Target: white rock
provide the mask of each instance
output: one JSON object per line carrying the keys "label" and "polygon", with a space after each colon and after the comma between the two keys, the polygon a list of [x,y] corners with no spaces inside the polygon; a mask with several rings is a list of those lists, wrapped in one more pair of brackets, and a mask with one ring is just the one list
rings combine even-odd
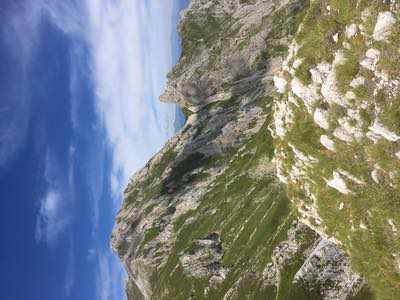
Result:
{"label": "white rock", "polygon": [[368,70],[375,71],[380,58],[380,51],[376,49],[370,48],[372,49],[368,49],[366,53],[366,58],[359,64]]}
{"label": "white rock", "polygon": [[339,210],[342,210],[344,208],[344,204],[342,201],[339,206]]}
{"label": "white rock", "polygon": [[368,100],[363,100],[360,104],[360,108],[366,110],[369,108],[370,102],[369,104]]}
{"label": "white rock", "polygon": [[277,174],[276,174],[278,178],[280,181],[281,182],[285,184],[288,184],[288,179],[284,175],[281,169],[282,168],[277,168]]}
{"label": "white rock", "polygon": [[335,53],[335,57],[333,63],[333,65],[340,65],[346,62],[346,59],[344,51],[340,50]]}
{"label": "white rock", "polygon": [[329,123],[328,119],[329,115],[327,111],[319,108],[317,108],[314,113],[313,117],[316,124],[322,128],[326,130],[329,130]]}
{"label": "white rock", "polygon": [[[362,118],[360,114],[360,110],[356,109],[348,109],[346,112],[349,117],[355,120],[356,120],[361,123],[362,121]],[[359,124],[361,125],[363,124]]]}
{"label": "white rock", "polygon": [[356,99],[356,96],[354,92],[350,91],[348,91],[345,95],[346,99],[351,100]]}
{"label": "white rock", "polygon": [[279,101],[275,103],[274,116],[274,121],[275,133],[278,137],[283,138],[286,134],[287,130],[290,129],[290,125],[293,124],[294,115],[288,103],[284,101]]}
{"label": "white rock", "polygon": [[366,27],[362,24],[360,24],[359,27],[360,31],[363,36],[366,36]]}
{"label": "white rock", "polygon": [[307,176],[306,175],[303,169],[303,165],[301,162],[297,161],[292,167],[290,171],[289,177],[291,181],[291,182],[300,180],[300,179],[305,177],[303,176]]}
{"label": "white rock", "polygon": [[288,96],[288,102],[293,104],[297,107],[300,107],[300,105],[296,97],[293,97],[295,96],[291,93],[289,93]]}
{"label": "white rock", "polygon": [[[356,115],[355,114],[355,118],[352,118],[347,116],[338,119],[338,123],[340,124],[341,129],[337,133],[342,135],[343,139],[341,139],[350,142],[350,139],[355,139],[360,142],[364,137],[364,133],[362,127],[363,124],[360,116]],[[354,113],[354,111],[348,108],[347,113],[350,114]],[[355,120],[355,125],[354,123]]]}
{"label": "white rock", "polygon": [[371,48],[366,51],[366,57],[369,58],[376,60],[379,60],[380,55],[380,51],[376,49],[372,48]]}
{"label": "white rock", "polygon": [[361,229],[366,230],[368,229],[366,225],[362,222],[361,222],[359,226],[360,226]]}
{"label": "white rock", "polygon": [[340,169],[337,171],[342,175],[346,177],[356,183],[360,185],[364,185],[365,183],[364,181],[356,177],[350,173],[344,170]]}
{"label": "white rock", "polygon": [[293,145],[289,143],[288,145],[292,150],[298,160],[302,161],[304,164],[308,164],[317,162],[318,160],[312,156],[309,156],[305,154],[301,151],[299,150]]}
{"label": "white rock", "polygon": [[400,151],[399,151],[395,153],[395,155],[399,160],[400,158]]}
{"label": "white rock", "polygon": [[399,174],[398,173],[397,171],[389,171],[389,177],[390,181],[389,183],[390,187],[395,188],[396,186],[397,179]]}
{"label": "white rock", "polygon": [[320,138],[320,141],[323,146],[327,149],[332,151],[335,152],[335,142],[332,140],[327,136],[326,135],[322,135]]}
{"label": "white rock", "polygon": [[295,76],[291,82],[291,89],[294,94],[303,100],[304,103],[307,108],[308,112],[311,112],[315,103],[319,100],[320,97],[315,87],[311,86],[308,87],[303,85],[301,81],[297,78]]}
{"label": "white rock", "polygon": [[298,78],[295,77],[292,81],[291,84],[292,92],[297,96],[300,98],[303,98],[306,93],[306,89],[307,89]]}
{"label": "white rock", "polygon": [[293,62],[292,67],[294,70],[296,69],[302,64],[303,60],[304,59],[297,59]]}
{"label": "white rock", "polygon": [[311,75],[313,83],[321,84],[324,82],[331,71],[331,65],[327,63],[321,63],[316,66],[318,67],[312,68],[310,70]]}
{"label": "white rock", "polygon": [[347,187],[346,183],[338,172],[334,171],[333,174],[333,178],[327,181],[327,185],[335,189],[341,193],[346,195],[350,193],[350,191]]}
{"label": "white rock", "polygon": [[369,130],[374,134],[382,137],[389,141],[394,142],[398,142],[396,141],[400,140],[400,136],[384,127],[380,122],[378,119],[376,119],[373,125],[369,127]]}
{"label": "white rock", "polygon": [[351,87],[355,88],[359,86],[365,85],[365,78],[362,76],[360,76],[352,80],[352,82],[350,84]]}
{"label": "white rock", "polygon": [[378,168],[375,167],[373,171],[371,172],[371,176],[375,183],[379,184],[380,180],[379,179],[379,172]]}
{"label": "white rock", "polygon": [[325,74],[325,77],[330,73],[332,69],[330,64],[325,62],[324,62],[317,64],[317,68],[321,73]]}
{"label": "white rock", "polygon": [[335,43],[337,43],[339,39],[339,33],[335,33],[337,34],[333,35],[333,39]]}
{"label": "white rock", "polygon": [[287,81],[283,78],[276,76],[273,77],[274,84],[278,92],[282,94],[286,92]]}
{"label": "white rock", "polygon": [[396,19],[390,11],[385,11],[387,12],[383,12],[379,13],[376,25],[374,29],[373,38],[377,41],[386,41],[387,39],[390,35],[392,26],[396,23]]}
{"label": "white rock", "polygon": [[397,228],[394,223],[394,220],[393,219],[389,219],[387,220],[389,225],[391,226],[392,231],[396,236],[398,231]]}
{"label": "white rock", "polygon": [[318,84],[322,84],[324,79],[323,80],[323,76],[316,68],[312,68],[311,70],[310,68],[311,78],[313,82]]}
{"label": "white rock", "polygon": [[337,85],[336,79],[335,66],[343,64],[346,60],[343,51],[339,51],[335,53],[335,58],[332,66],[327,70],[327,74],[325,79],[321,87],[321,93],[325,99],[329,103],[335,103],[343,107],[347,107],[348,103],[345,98],[341,96],[338,90]]}
{"label": "white rock", "polygon": [[353,141],[353,138],[351,134],[343,127],[339,127],[334,130],[333,135],[337,138],[345,142],[347,142],[349,143]]}
{"label": "white rock", "polygon": [[368,131],[366,135],[366,137],[375,143],[377,143],[381,138],[382,137],[378,135],[373,133],[374,132]]}
{"label": "white rock", "polygon": [[293,42],[289,45],[288,54],[287,58],[285,60],[282,65],[282,69],[288,72],[290,72],[289,63],[292,59],[297,53],[300,47],[296,42],[294,39]]}
{"label": "white rock", "polygon": [[351,24],[346,27],[346,36],[349,40],[350,39],[356,35],[358,30],[358,28],[356,24]]}

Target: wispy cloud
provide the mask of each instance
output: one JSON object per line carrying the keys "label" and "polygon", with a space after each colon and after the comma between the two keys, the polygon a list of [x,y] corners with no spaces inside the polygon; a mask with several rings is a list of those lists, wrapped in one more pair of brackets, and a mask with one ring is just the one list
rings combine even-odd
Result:
{"label": "wispy cloud", "polygon": [[[73,198],[69,190],[73,175],[71,172],[66,180],[58,168],[58,162],[55,158],[50,149],[48,149],[45,162],[45,169],[44,174],[47,184],[47,190],[40,200],[40,206],[36,219],[35,238],[38,243],[43,242],[51,247],[55,246],[61,234],[63,234],[71,220],[71,216],[69,213]],[[73,150],[70,150],[70,161],[73,154]]]}
{"label": "wispy cloud", "polygon": [[43,7],[40,0],[26,1],[23,5],[10,5],[10,9],[6,14],[2,14],[2,18],[5,17],[2,24],[1,31],[1,37],[4,41],[13,51],[9,53],[15,56],[16,59],[26,67],[35,53],[35,44],[37,41],[37,36],[39,32],[39,26],[42,19]]}
{"label": "wispy cloud", "polygon": [[[48,19],[75,43],[76,47],[71,50],[70,91],[73,98],[78,94],[76,90],[79,86],[76,67],[84,63],[89,67],[88,77],[92,82],[98,118],[106,134],[107,145],[112,151],[112,168],[109,183],[114,193],[113,198],[115,211],[119,208],[122,189],[133,172],[137,171],[164,143],[174,132],[175,106],[158,102],[158,97],[165,83],[165,76],[172,66],[172,26],[173,4],[176,0],[129,1],[121,0],[84,0],[80,1],[32,0],[18,13],[18,17],[10,19],[6,28],[10,46],[19,49],[18,57],[23,57],[25,67],[34,55],[36,38],[42,20]],[[71,234],[68,230],[72,217],[69,213],[72,199],[71,194],[74,190],[74,171],[72,167],[64,179],[67,183],[63,185],[59,181],[60,170],[51,169],[58,164],[49,156],[46,166],[47,189],[40,201],[35,232],[36,241],[54,246],[62,234]],[[88,252],[88,258],[92,260],[96,258],[99,270],[97,281],[99,299],[123,299],[123,282],[125,274],[117,258],[109,251],[100,251],[101,246]],[[17,124],[26,128],[18,139],[14,128],[10,125],[7,132],[0,132],[0,164],[16,153],[23,145],[29,117],[9,124]],[[74,287],[74,254],[70,251],[68,267],[66,271],[65,292],[68,296]],[[93,228],[98,229],[100,202],[100,197],[92,197]],[[79,108],[76,101],[85,101],[77,96],[72,102],[72,124],[78,129],[76,114]],[[11,141],[16,141],[14,149],[2,147]],[[24,102],[19,106],[28,109],[30,103]],[[70,157],[74,155],[75,147],[71,144]],[[81,56],[83,47],[86,56]],[[71,159],[71,166],[75,165]]]}
{"label": "wispy cloud", "polygon": [[76,267],[74,239],[72,230],[70,226],[73,220],[73,211],[75,183],[74,164],[75,148],[71,145],[68,152],[68,161],[69,169],[66,175],[62,172],[66,171],[61,168],[58,161],[51,148],[47,149],[45,164],[44,177],[47,183],[47,191],[40,200],[40,207],[37,214],[36,219],[35,238],[37,243],[43,243],[54,250],[63,236],[67,242],[68,246],[67,254],[64,260],[66,264],[65,275],[63,286],[64,289],[63,294],[68,298],[72,293],[75,284],[76,272],[75,267]]}
{"label": "wispy cloud", "polygon": [[75,251],[74,244],[72,239],[70,239],[70,247],[68,252],[67,265],[64,286],[64,292],[66,297],[70,297],[72,293],[73,288],[75,284],[76,271],[75,268]]}
{"label": "wispy cloud", "polygon": [[126,299],[126,296],[122,287],[124,286],[124,280],[125,274],[120,264],[115,256],[111,255],[111,253],[103,251],[100,251],[97,256],[98,262],[98,274],[96,282],[97,284],[97,298],[102,300],[117,299]]}
{"label": "wispy cloud", "polygon": [[92,69],[96,95],[98,112],[104,123],[109,141],[114,151],[114,162],[111,182],[115,193],[120,193],[122,186],[126,184],[128,177],[145,163],[174,131],[175,106],[159,103],[158,98],[165,80],[165,76],[172,64],[171,37],[172,1],[152,1],[147,3],[140,1],[110,1],[88,0],[87,4],[90,26],[86,35],[90,46],[92,57]]}
{"label": "wispy cloud", "polygon": [[0,104],[0,171],[4,171],[5,165],[10,164],[23,147],[26,139],[30,117],[30,112],[31,100],[27,92],[27,86],[26,73],[32,57],[35,52],[35,43],[41,18],[41,8],[30,2],[23,6],[17,5],[8,5],[7,13],[1,13],[2,23],[0,30],[0,38],[1,46],[5,46],[9,48],[8,52],[2,54],[2,68],[7,76],[2,78],[2,90],[0,94],[1,99]]}
{"label": "wispy cloud", "polygon": [[58,237],[65,229],[67,224],[67,220],[64,216],[62,207],[63,201],[61,194],[56,190],[50,189],[44,197],[41,202],[41,204],[37,218],[35,236],[37,242],[45,242],[49,245],[53,246]]}
{"label": "wispy cloud", "polygon": [[[106,131],[108,141],[113,151],[113,165],[110,183],[116,196],[120,194],[129,177],[143,165],[163,144],[174,133],[176,109],[174,105],[159,102],[158,98],[164,86],[167,72],[172,68],[172,30],[173,4],[179,0],[162,1],[158,0],[146,2],[142,1],[104,0],[86,0],[81,2],[73,1],[46,1],[43,10],[62,31],[75,37],[88,46],[90,74],[93,83],[98,116]],[[77,65],[82,63],[80,55],[74,55],[71,63]],[[120,204],[118,200],[115,205],[116,210]],[[74,88],[73,77],[70,86]]]}
{"label": "wispy cloud", "polygon": [[[174,132],[175,106],[157,101],[165,83],[165,76],[172,66],[172,28],[173,5],[177,0],[162,1],[158,0],[148,2],[140,1],[106,0],[58,1],[32,0],[22,11],[8,21],[8,30],[14,34],[6,34],[12,47],[18,45],[23,53],[18,55],[28,62],[34,51],[37,32],[43,18],[50,20],[66,34],[87,45],[90,53],[89,61],[99,117],[103,124],[109,141],[114,153],[113,169],[110,183],[116,195],[120,193],[128,178],[152,156]],[[0,136],[0,140],[8,141],[10,136],[16,137],[16,131],[11,126]],[[72,56],[72,65],[81,63],[79,55]],[[8,158],[1,150],[5,151],[7,147],[1,147],[0,153],[5,162]],[[71,89],[75,88],[74,78],[71,78]],[[114,203],[117,208],[120,203]],[[21,142],[15,145],[20,146]]]}

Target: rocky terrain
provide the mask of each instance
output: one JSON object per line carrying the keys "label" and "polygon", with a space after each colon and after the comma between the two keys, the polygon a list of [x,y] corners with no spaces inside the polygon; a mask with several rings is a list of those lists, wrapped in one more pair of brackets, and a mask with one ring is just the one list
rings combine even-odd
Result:
{"label": "rocky terrain", "polygon": [[399,299],[399,226],[400,108],[397,94],[400,52],[397,40],[399,9],[394,1],[218,0],[193,0],[183,13],[179,29],[182,39],[182,57],[168,76],[168,84],[160,100],[178,102],[187,117],[184,127],[132,179],[125,191],[125,201],[117,218],[111,241],[112,247],[120,257],[128,273],[127,294],[129,299],[366,299]]}
{"label": "rocky terrain", "polygon": [[289,48],[289,54],[282,65],[281,73],[274,79],[281,94],[275,103],[274,124],[277,170],[281,181],[287,183],[288,193],[299,211],[300,220],[324,236],[332,236],[351,257],[354,268],[366,277],[379,299],[400,299],[400,242],[398,230],[400,222],[400,39],[399,13],[400,5],[397,1],[315,1],[311,6],[301,28]]}

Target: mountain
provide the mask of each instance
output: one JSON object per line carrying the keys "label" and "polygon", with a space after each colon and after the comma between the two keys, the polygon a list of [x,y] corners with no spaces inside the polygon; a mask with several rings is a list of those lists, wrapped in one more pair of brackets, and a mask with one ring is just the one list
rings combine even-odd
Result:
{"label": "mountain", "polygon": [[354,268],[365,276],[379,299],[400,299],[400,243],[398,228],[400,224],[400,80],[399,2],[395,1],[315,1],[311,5],[299,31],[289,47],[289,52],[276,79],[280,86],[281,94],[275,103],[274,124],[277,170],[282,181],[287,183],[288,194],[300,213],[302,222],[325,236],[333,236],[351,257]]}
{"label": "mountain", "polygon": [[111,240],[112,247],[121,259],[128,273],[127,288],[128,299],[387,299],[398,299],[400,248],[397,227],[400,223],[399,196],[400,136],[398,84],[399,72],[399,5],[392,1],[220,0],[193,0],[184,12],[178,29],[182,39],[182,54],[178,63],[168,76],[168,83],[160,100],[178,102],[187,118],[184,127],[131,180],[125,191],[125,200],[117,217]]}

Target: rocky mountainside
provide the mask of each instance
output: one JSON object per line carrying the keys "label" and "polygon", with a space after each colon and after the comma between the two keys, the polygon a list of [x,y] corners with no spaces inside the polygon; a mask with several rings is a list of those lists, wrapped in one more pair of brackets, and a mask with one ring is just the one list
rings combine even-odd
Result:
{"label": "rocky mountainside", "polygon": [[399,11],[394,1],[296,0],[193,0],[184,12],[179,26],[183,51],[179,62],[168,76],[168,83],[161,100],[178,102],[187,117],[185,125],[143,169],[134,175],[125,192],[125,200],[117,218],[111,241],[114,250],[120,257],[128,273],[127,292],[129,299],[361,299],[399,299],[399,242],[397,228],[399,223],[400,107],[397,94],[399,49],[397,38]]}
{"label": "rocky mountainside", "polygon": [[396,1],[313,1],[299,31],[289,47],[289,54],[284,62],[280,73],[275,79],[281,95],[275,103],[274,124],[277,170],[281,181],[287,183],[289,197],[293,200],[300,214],[301,221],[325,236],[334,236],[338,243],[351,256],[354,268],[366,277],[373,288],[378,299],[400,299],[400,241],[399,237],[400,215],[400,14],[400,3]]}

